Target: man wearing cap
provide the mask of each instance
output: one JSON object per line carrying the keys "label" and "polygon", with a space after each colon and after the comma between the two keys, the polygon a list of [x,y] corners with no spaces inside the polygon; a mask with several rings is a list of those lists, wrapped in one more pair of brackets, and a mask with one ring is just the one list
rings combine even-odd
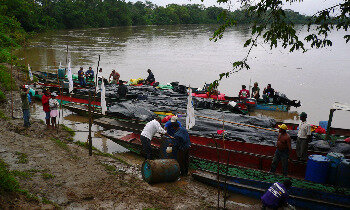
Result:
{"label": "man wearing cap", "polygon": [[296,149],[298,160],[303,160],[303,161],[307,160],[307,157],[308,143],[311,139],[311,126],[306,122],[307,116],[308,115],[304,112],[303,111],[300,115],[300,119],[301,121],[299,125],[299,128],[297,136]]}
{"label": "man wearing cap", "polygon": [[22,91],[20,95],[22,103],[23,118],[24,122],[24,127],[28,127],[30,126],[29,117],[30,119],[30,114],[29,107],[30,109],[28,97],[29,89],[27,85],[24,85],[21,87]]}
{"label": "man wearing cap", "polygon": [[144,153],[145,153],[146,159],[152,159],[152,154],[151,141],[154,135],[158,132],[162,134],[167,134],[165,135],[169,136],[166,132],[161,126],[160,124],[161,120],[158,116],[157,118],[147,123],[141,133],[140,139],[141,141]]}
{"label": "man wearing cap", "polygon": [[48,130],[50,127],[50,109],[49,104],[50,94],[48,89],[45,89],[44,91],[44,95],[42,97],[42,101],[43,109],[45,113],[45,117],[47,128]]}
{"label": "man wearing cap", "polygon": [[174,136],[176,131],[175,130],[173,127],[173,123],[176,123],[180,126],[178,127],[182,127],[181,123],[178,121],[178,117],[177,116],[173,116],[168,122],[166,122],[164,127],[167,132],[170,136]]}
{"label": "man wearing cap", "polygon": [[80,67],[80,70],[78,72],[78,79],[81,86],[84,87],[86,86],[86,82],[84,76],[85,75],[83,69],[83,67]]}
{"label": "man wearing cap", "polygon": [[287,176],[288,168],[288,164],[289,152],[292,151],[291,146],[291,139],[287,132],[286,132],[288,128],[285,124],[283,124],[279,126],[279,133],[277,141],[277,148],[275,153],[274,156],[271,167],[270,172],[275,173],[277,167],[280,161],[282,162],[282,172],[284,176]]}

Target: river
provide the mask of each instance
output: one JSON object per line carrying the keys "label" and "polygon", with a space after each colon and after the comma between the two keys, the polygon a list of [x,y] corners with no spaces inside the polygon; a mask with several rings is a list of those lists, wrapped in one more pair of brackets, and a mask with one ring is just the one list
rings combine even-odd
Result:
{"label": "river", "polygon": [[[126,80],[133,78],[144,78],[148,75],[146,71],[149,67],[154,73],[157,81],[163,84],[174,81],[178,81],[182,84],[194,87],[202,87],[204,83],[209,83],[218,78],[218,74],[232,69],[232,62],[239,60],[246,56],[248,49],[243,47],[244,41],[251,37],[248,26],[239,26],[228,30],[222,39],[217,42],[209,40],[217,26],[213,25],[181,25],[179,26],[147,26],[70,30],[63,30],[39,34],[31,39],[28,47],[17,52],[18,56],[26,60],[31,66],[33,71],[51,71],[58,68],[60,62],[66,66],[67,44],[69,49],[68,57],[71,61],[72,71],[76,73],[81,65],[86,70],[90,65],[96,70],[99,54],[101,58],[100,65],[103,69],[103,75],[108,76],[112,69],[116,69],[121,75],[121,79]],[[270,50],[269,45],[260,41],[257,47],[253,49],[248,61],[252,69],[238,72],[221,82],[219,90],[228,95],[237,95],[242,84],[249,86],[250,80],[252,84],[257,81],[262,90],[270,82],[275,90],[286,94],[289,98],[301,100],[303,106],[291,110],[292,113],[306,111],[309,116],[308,121],[316,125],[321,120],[328,120],[329,110],[333,102],[350,103],[350,96],[348,92],[350,88],[350,44],[345,44],[343,37],[346,33],[342,31],[333,31],[329,38],[333,41],[333,46],[321,49],[311,49],[304,53],[299,52],[289,53],[287,49],[279,48]],[[333,121],[334,127],[350,128],[350,113],[336,110]],[[302,38],[307,34],[306,27],[299,26],[298,31]]]}

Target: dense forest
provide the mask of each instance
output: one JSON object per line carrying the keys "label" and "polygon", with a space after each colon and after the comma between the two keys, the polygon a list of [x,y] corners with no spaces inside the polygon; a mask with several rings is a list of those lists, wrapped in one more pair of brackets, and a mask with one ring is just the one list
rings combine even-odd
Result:
{"label": "dense forest", "polygon": [[[249,23],[256,20],[253,15],[248,14],[245,10],[227,11],[219,7],[207,7],[197,4],[190,4],[184,5],[170,4],[165,7],[155,5],[148,1],[144,3],[140,1],[134,3],[118,0],[18,0],[2,0],[0,3],[0,62],[6,62],[10,60],[10,55],[9,51],[11,47],[16,47],[23,43],[27,33],[49,30],[62,29],[89,28],[123,26],[148,25],[200,24],[209,24],[222,23],[223,18],[218,18],[222,12],[225,12],[227,18],[234,20],[238,24]],[[286,16],[292,23],[306,23],[309,18],[291,10],[286,10]]]}

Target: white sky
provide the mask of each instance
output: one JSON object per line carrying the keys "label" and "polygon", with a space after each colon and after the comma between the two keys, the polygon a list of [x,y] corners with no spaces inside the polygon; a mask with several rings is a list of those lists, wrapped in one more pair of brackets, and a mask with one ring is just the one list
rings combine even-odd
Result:
{"label": "white sky", "polygon": [[[290,3],[285,4],[285,8],[287,9],[291,9],[298,12],[302,14],[311,15],[312,15],[318,11],[332,6],[341,2],[344,2],[344,0],[304,0],[301,3],[297,0],[297,2],[292,3],[292,5],[288,4]],[[159,6],[165,6],[168,4],[176,3],[177,4],[203,4],[207,7],[215,5],[215,6],[219,6],[224,8],[228,8],[228,5],[230,5],[231,10],[235,10],[235,9],[239,8],[240,4],[239,5],[240,0],[231,0],[229,4],[222,4],[218,4],[216,0],[204,0],[204,3],[200,0],[149,0],[153,3]],[[128,1],[135,2],[139,0],[125,0]],[[145,0],[140,1],[145,2]]]}

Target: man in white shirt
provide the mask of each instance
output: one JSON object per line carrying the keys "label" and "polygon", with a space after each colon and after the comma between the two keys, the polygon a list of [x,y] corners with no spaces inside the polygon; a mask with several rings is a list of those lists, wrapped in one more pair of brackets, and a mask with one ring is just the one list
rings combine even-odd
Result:
{"label": "man in white shirt", "polygon": [[308,144],[311,139],[311,126],[306,122],[307,116],[308,115],[304,112],[303,111],[300,115],[300,119],[301,121],[299,125],[299,129],[297,137],[296,151],[298,159],[299,160],[303,160],[303,161],[307,160],[307,156]]}
{"label": "man in white shirt", "polygon": [[140,139],[142,143],[144,154],[145,152],[146,158],[147,159],[151,159],[152,151],[151,145],[151,141],[154,135],[158,132],[165,135],[170,136],[168,135],[167,135],[165,130],[162,128],[160,124],[161,120],[158,116],[157,118],[147,123],[142,132],[141,135]]}

